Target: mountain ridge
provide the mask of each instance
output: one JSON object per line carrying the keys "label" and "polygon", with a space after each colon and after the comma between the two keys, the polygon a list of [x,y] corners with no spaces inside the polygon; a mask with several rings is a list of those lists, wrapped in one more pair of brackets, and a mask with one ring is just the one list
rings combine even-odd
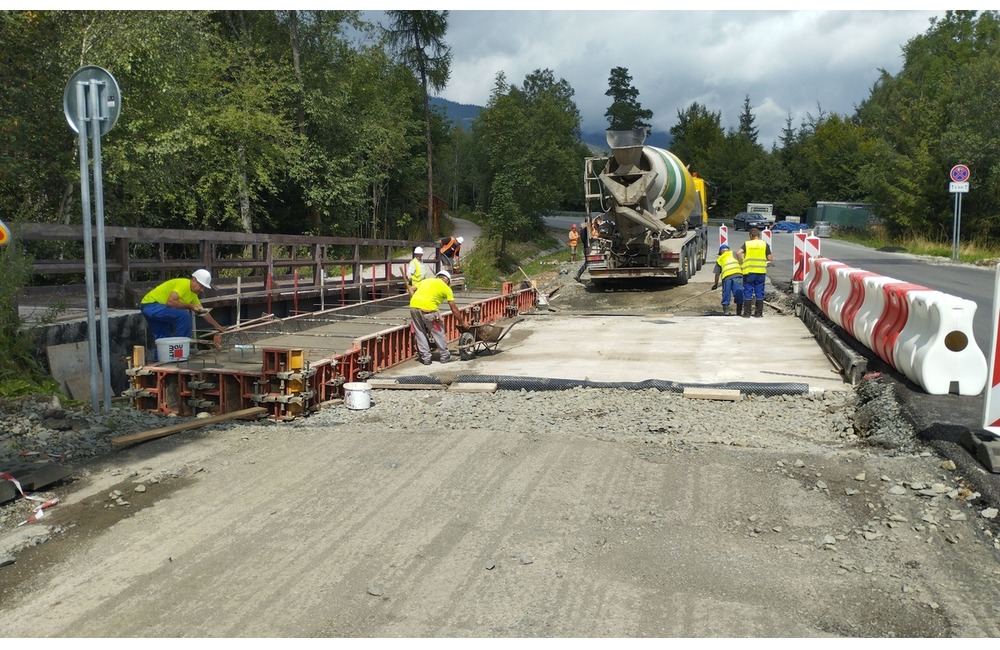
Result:
{"label": "mountain ridge", "polygon": [[[454,124],[460,126],[465,130],[471,129],[471,125],[478,117],[483,108],[476,105],[462,104],[439,97],[432,97],[430,101],[432,108],[442,108],[445,116]],[[604,129],[598,130],[581,130],[581,141],[592,149],[596,153],[609,151],[606,140]],[[647,140],[646,144],[653,146],[669,149],[673,137],[668,133],[653,132]]]}

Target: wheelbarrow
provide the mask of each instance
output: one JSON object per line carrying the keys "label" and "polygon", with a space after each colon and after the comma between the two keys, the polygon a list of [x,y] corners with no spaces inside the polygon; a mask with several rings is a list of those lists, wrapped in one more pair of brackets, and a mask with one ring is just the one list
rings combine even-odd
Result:
{"label": "wheelbarrow", "polygon": [[511,322],[505,327],[498,324],[474,324],[466,328],[460,327],[461,333],[458,344],[458,350],[461,359],[466,361],[474,359],[479,351],[491,353],[495,351],[500,342],[513,327],[513,326],[525,319],[521,318]]}

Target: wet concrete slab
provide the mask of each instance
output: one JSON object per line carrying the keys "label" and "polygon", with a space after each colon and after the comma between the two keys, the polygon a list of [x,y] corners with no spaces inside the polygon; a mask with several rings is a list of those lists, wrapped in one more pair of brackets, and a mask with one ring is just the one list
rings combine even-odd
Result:
{"label": "wet concrete slab", "polygon": [[733,316],[676,316],[665,313],[628,316],[542,314],[525,316],[496,347],[492,353],[479,353],[474,360],[427,366],[411,361],[377,374],[382,379],[427,373],[446,381],[457,376],[476,375],[560,379],[599,382],[638,382],[660,380],[696,385],[744,382],[759,384],[805,383],[809,391],[852,390],[851,385],[841,376],[801,320],[791,314],[745,319]]}

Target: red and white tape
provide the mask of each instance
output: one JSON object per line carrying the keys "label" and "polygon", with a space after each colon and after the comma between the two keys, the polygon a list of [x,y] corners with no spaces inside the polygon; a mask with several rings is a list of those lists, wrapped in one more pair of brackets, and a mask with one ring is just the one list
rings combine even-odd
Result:
{"label": "red and white tape", "polygon": [[33,501],[40,502],[32,516],[17,525],[22,526],[26,524],[33,523],[44,517],[44,511],[58,504],[59,500],[58,498],[47,500],[43,498],[29,495],[25,493],[19,481],[9,473],[1,473],[0,478],[12,482],[23,498]]}

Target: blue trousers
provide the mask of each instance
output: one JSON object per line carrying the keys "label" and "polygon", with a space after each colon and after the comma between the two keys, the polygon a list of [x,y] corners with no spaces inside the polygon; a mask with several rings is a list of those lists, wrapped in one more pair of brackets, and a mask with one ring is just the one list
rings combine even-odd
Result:
{"label": "blue trousers", "polygon": [[748,274],[743,276],[743,280],[744,300],[753,300],[764,301],[766,274],[760,273]]}
{"label": "blue trousers", "polygon": [[731,297],[737,306],[743,304],[744,300],[743,277],[739,273],[728,277],[722,280],[722,306],[729,306]]}
{"label": "blue trousers", "polygon": [[189,310],[172,308],[160,303],[148,303],[141,306],[141,311],[152,333],[154,340],[170,337],[191,337],[192,331],[192,314]]}

